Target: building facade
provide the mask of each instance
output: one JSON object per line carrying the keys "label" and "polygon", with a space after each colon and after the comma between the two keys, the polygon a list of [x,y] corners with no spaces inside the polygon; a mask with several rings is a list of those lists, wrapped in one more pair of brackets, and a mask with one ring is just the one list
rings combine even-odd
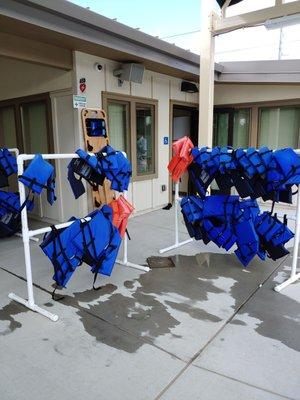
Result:
{"label": "building facade", "polygon": [[[72,153],[83,144],[81,110],[73,107],[73,95],[83,94],[86,98],[88,108],[103,108],[107,114],[110,142],[112,146],[126,152],[133,165],[133,178],[129,190],[129,198],[138,213],[160,208],[172,200],[172,187],[166,167],[171,156],[171,141],[188,134],[197,145],[198,131],[198,92],[190,93],[182,90],[182,81],[198,82],[199,57],[188,52],[64,1],[47,2],[42,0],[8,0],[0,9],[0,40],[2,44],[0,52],[0,146],[15,147],[26,153]],[[242,74],[236,63],[232,65],[216,66],[214,137],[215,144],[239,146],[268,145],[273,148],[286,146],[299,147],[300,109],[300,62],[280,62],[274,71],[274,63],[242,65]],[[42,196],[33,213],[36,218],[44,218],[50,221],[64,221],[72,215],[82,216],[92,207],[88,194],[75,201],[67,180],[67,161],[56,161],[56,188],[58,200],[51,208]],[[113,72],[129,60],[145,65],[145,73],[141,84],[125,81],[121,84]],[[182,191],[187,191],[187,182],[185,177],[180,187]],[[83,80],[87,86],[82,94],[80,84]]]}

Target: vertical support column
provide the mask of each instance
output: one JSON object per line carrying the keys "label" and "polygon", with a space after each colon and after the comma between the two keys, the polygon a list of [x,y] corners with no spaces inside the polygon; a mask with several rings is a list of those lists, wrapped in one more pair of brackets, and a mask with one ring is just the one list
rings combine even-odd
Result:
{"label": "vertical support column", "polygon": [[174,202],[175,214],[175,246],[178,246],[179,244],[179,235],[178,218],[178,212],[179,194],[179,182],[176,182],[175,185],[175,197]]}
{"label": "vertical support column", "polygon": [[213,22],[214,16],[213,12],[214,4],[214,0],[201,1],[201,20],[200,55],[199,102],[199,117],[198,140],[198,146],[212,146],[213,136],[213,119],[214,97],[214,44],[215,40],[213,36]]}
{"label": "vertical support column", "polygon": [[297,203],[296,220],[295,234],[293,250],[292,265],[290,276],[287,280],[280,284],[275,286],[274,289],[277,292],[279,292],[286,287],[300,279],[300,272],[298,273],[297,274],[298,255],[299,251],[300,231],[300,185],[298,185]]}
{"label": "vertical support column", "polygon": [[[35,303],[34,302],[33,286],[31,265],[30,246],[29,239],[30,241],[29,234],[28,222],[27,211],[26,205],[21,212],[22,231],[22,235],[24,246],[24,251],[26,272],[26,276],[28,297],[28,306],[33,307]],[[26,201],[26,197],[25,188],[22,182],[18,181],[19,192],[20,198],[20,204],[22,205]],[[18,156],[17,159],[18,172],[18,176],[22,175],[24,171],[24,162],[22,156]]]}
{"label": "vertical support column", "polygon": [[291,278],[293,279],[296,275],[297,270],[298,254],[299,249],[300,231],[300,184],[298,187],[297,202],[296,221],[295,237],[294,242],[293,257],[292,261]]}

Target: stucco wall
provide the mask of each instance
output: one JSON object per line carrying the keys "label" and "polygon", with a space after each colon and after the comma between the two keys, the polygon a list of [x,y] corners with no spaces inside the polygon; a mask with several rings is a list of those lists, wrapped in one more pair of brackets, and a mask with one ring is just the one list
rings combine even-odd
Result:
{"label": "stucco wall", "polygon": [[[46,92],[50,93],[52,108],[54,146],[55,152],[66,153],[72,153],[78,147],[78,143],[75,144],[75,131],[74,120],[75,114],[72,105],[72,71],[67,71],[51,67],[44,66],[3,57],[0,57],[0,69],[2,78],[0,82],[0,100],[3,100],[33,95]],[[41,213],[44,218],[63,221],[72,215],[81,215],[80,210],[81,203],[75,200],[73,195],[70,190],[69,184],[67,180],[67,165],[68,161],[56,161],[56,188],[57,200],[52,207],[47,203],[46,196],[42,195]]]}
{"label": "stucco wall", "polygon": [[[87,89],[85,93],[87,97],[87,107],[91,107],[101,108],[102,104],[101,95],[102,91],[112,92],[158,100],[158,178],[149,180],[134,182],[131,185],[129,192],[129,198],[133,203],[137,212],[159,207],[168,203],[168,191],[162,192],[161,187],[164,184],[168,186],[168,177],[167,166],[169,158],[169,146],[163,144],[163,136],[169,136],[169,117],[170,113],[169,104],[169,99],[192,102],[197,101],[197,95],[184,93],[180,91],[181,80],[149,71],[145,72],[144,79],[142,84],[124,82],[120,88],[118,85],[117,78],[113,76],[113,70],[118,68],[120,64],[109,60],[93,56],[79,52],[75,52],[74,59],[75,72],[77,84],[82,77],[86,78],[87,85]],[[96,71],[93,66],[98,61],[103,67],[102,71]]]}
{"label": "stucco wall", "polygon": [[35,94],[70,88],[72,85],[72,71],[67,71],[55,68],[17,60],[4,57],[0,57],[0,69],[1,73],[0,88],[0,100],[11,99],[11,98],[27,96]]}
{"label": "stucco wall", "polygon": [[295,99],[300,98],[300,85],[282,85],[284,84],[276,85],[264,85],[246,84],[248,85],[240,84],[215,84],[215,104],[217,105],[241,103],[256,102],[269,101],[284,100]]}

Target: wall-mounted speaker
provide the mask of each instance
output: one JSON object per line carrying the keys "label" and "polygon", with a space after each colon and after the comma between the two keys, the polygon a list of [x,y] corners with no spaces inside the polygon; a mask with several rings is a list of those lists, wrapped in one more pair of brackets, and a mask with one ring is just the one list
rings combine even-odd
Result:
{"label": "wall-mounted speaker", "polygon": [[134,63],[125,63],[118,69],[113,71],[113,75],[117,77],[120,81],[127,81],[131,82],[140,83],[140,85],[143,81],[143,77],[145,69],[145,68],[142,64]]}

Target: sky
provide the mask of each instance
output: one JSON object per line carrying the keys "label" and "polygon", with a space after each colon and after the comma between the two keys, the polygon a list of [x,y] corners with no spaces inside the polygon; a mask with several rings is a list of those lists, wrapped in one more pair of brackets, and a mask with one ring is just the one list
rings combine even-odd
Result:
{"label": "sky", "polygon": [[[206,0],[154,0],[150,1],[134,0],[68,0],[74,3],[110,18],[117,18],[117,21],[134,28],[138,28],[144,32],[161,38],[180,47],[199,54],[200,33],[201,27],[200,2]],[[293,59],[300,58],[300,25],[270,31],[262,27],[249,28],[222,35],[216,38],[216,61],[228,61],[270,59]],[[239,4],[228,8],[231,15],[254,10],[258,3],[260,8],[271,6],[275,0],[245,0]]]}

